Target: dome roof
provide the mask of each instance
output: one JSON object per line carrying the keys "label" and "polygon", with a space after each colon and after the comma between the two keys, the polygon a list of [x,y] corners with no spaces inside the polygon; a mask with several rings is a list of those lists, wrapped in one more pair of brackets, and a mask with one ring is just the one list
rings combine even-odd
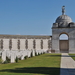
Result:
{"label": "dome roof", "polygon": [[69,16],[66,15],[62,15],[60,16],[56,19],[56,23],[63,23],[68,24],[73,21],[72,20]]}
{"label": "dome roof", "polygon": [[[62,6],[62,15],[61,15],[58,17],[57,18],[54,24],[53,23],[53,27],[62,27],[60,28],[71,27],[69,26],[71,22],[72,23],[72,20],[69,16],[65,15],[65,6]],[[72,24],[72,25],[73,25],[74,24]]]}

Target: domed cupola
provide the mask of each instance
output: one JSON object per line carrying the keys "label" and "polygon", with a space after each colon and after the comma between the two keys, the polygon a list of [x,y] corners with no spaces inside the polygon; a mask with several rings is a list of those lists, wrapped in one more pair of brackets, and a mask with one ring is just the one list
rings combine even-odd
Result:
{"label": "domed cupola", "polygon": [[65,6],[63,6],[62,9],[62,15],[60,15],[56,20],[54,24],[53,22],[53,27],[61,27],[62,28],[69,27],[69,23],[73,22],[72,21],[72,20],[69,16],[65,15]]}
{"label": "domed cupola", "polygon": [[58,23],[60,27],[67,27],[70,22],[71,24],[72,20],[69,16],[65,15],[62,15],[57,18],[55,23]]}

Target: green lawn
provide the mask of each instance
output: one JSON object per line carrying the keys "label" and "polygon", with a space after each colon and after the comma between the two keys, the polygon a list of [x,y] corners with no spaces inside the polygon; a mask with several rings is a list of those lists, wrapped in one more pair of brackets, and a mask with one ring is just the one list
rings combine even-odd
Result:
{"label": "green lawn", "polygon": [[30,58],[29,58],[26,60],[21,60],[17,63],[9,64],[0,64],[0,75],[59,75],[60,71],[60,66],[61,54],[45,54],[37,56]]}
{"label": "green lawn", "polygon": [[69,54],[74,60],[75,60],[75,54]]}

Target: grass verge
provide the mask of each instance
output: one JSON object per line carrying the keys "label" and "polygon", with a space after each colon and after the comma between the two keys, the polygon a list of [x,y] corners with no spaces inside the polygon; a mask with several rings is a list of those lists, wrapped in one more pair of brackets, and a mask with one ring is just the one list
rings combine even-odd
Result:
{"label": "grass verge", "polygon": [[75,60],[75,54],[69,54],[74,60]]}
{"label": "grass verge", "polygon": [[0,64],[0,75],[59,75],[60,73],[60,68],[61,54],[42,54],[44,55],[37,56],[30,58],[29,58],[26,60],[21,60],[17,63],[16,63],[10,64],[12,63],[8,64]]}

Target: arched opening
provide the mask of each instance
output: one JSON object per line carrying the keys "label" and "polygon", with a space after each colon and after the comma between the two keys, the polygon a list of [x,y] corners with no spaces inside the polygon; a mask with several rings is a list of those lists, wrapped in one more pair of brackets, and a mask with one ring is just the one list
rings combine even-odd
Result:
{"label": "arched opening", "polygon": [[69,49],[69,36],[66,34],[63,33],[59,35],[59,48],[61,53],[68,53]]}
{"label": "arched opening", "polygon": [[68,40],[68,35],[65,34],[61,34],[59,38],[61,40]]}

